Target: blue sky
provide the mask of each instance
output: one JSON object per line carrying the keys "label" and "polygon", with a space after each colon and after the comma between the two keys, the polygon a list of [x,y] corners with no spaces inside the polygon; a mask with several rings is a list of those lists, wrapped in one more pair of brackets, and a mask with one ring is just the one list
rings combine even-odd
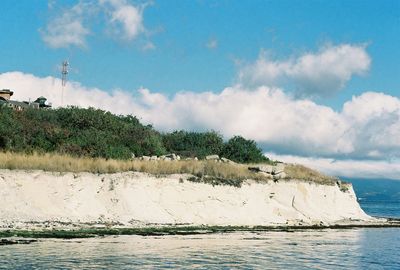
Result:
{"label": "blue sky", "polygon": [[[172,1],[155,1],[144,10],[144,24],[150,33],[148,38],[157,48],[149,51],[142,51],[137,41],[125,42],[110,38],[101,29],[103,22],[93,22],[93,33],[88,36],[86,48],[75,47],[56,49],[48,48],[42,40],[39,29],[44,29],[51,18],[78,1],[54,1],[52,10],[48,8],[48,1],[14,1],[4,0],[0,11],[2,19],[0,26],[3,37],[0,43],[0,72],[17,70],[31,73],[41,76],[53,75],[58,76],[57,66],[63,58],[68,58],[73,69],[70,78],[88,86],[101,87],[105,89],[119,88],[126,89],[136,89],[141,86],[166,93],[173,93],[180,90],[203,91],[219,91],[234,82],[237,69],[236,61],[252,61],[256,59],[261,49],[271,51],[278,59],[315,50],[322,44],[330,43],[335,44],[343,43],[366,44],[373,63],[367,75],[360,78],[354,78],[339,95],[323,102],[337,108],[350,96],[368,90],[377,90],[398,96],[400,65],[400,34],[400,1],[394,1]],[[214,38],[218,44],[215,49],[209,49],[204,45]]]}
{"label": "blue sky", "polygon": [[27,99],[39,94],[48,96],[56,107],[60,105],[59,66],[63,59],[69,59],[71,69],[65,97],[69,104],[98,107],[118,113],[130,113],[162,130],[184,129],[201,130],[215,129],[227,137],[238,134],[254,139],[271,155],[304,162],[319,162],[326,171],[332,172],[333,162],[340,160],[342,165],[336,171],[344,168],[343,162],[347,161],[353,164],[389,168],[396,173],[385,176],[392,178],[400,178],[400,91],[400,1],[321,1],[184,1],[76,0],[22,1],[2,0],[0,30],[4,37],[0,41],[0,87],[16,90],[15,98]]}

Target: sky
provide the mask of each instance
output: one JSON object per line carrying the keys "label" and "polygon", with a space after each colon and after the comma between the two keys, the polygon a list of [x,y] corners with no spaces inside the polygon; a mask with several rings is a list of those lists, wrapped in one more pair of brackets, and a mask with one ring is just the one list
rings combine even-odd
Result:
{"label": "sky", "polygon": [[[0,4],[0,30],[3,36],[0,40],[0,88],[11,88],[15,93],[13,98],[19,100],[32,100],[41,95],[45,95],[54,107],[71,105],[100,108],[119,114],[131,114],[162,131],[182,129],[199,131],[216,130],[227,139],[234,135],[241,135],[256,141],[268,156],[282,161],[301,163],[333,175],[363,178],[383,178],[400,179],[400,31],[400,1],[337,0],[281,1],[218,1],[194,0],[190,1],[70,0],[48,0],[25,1],[2,0]],[[60,65],[63,60],[70,61],[68,83],[63,91],[60,79]]]}

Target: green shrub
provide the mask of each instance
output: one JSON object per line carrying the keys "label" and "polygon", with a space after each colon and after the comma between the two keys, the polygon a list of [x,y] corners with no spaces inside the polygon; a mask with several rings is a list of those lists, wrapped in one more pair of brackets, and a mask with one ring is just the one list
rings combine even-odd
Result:
{"label": "green shrub", "polygon": [[177,131],[163,135],[163,140],[166,150],[180,155],[184,157],[197,157],[201,159],[208,155],[220,153],[224,145],[223,140],[221,135],[213,131],[209,132],[189,132],[180,130],[182,131]]}
{"label": "green shrub", "polygon": [[168,153],[175,153],[185,157],[197,157],[201,159],[208,155],[216,154],[241,163],[253,163],[269,161],[264,156],[254,141],[245,139],[239,136],[235,136],[225,143],[221,135],[215,131],[203,132],[176,131],[171,133],[161,134],[150,125],[142,125],[135,116],[125,116],[117,115],[98,109],[91,108],[87,109],[72,107],[47,110],[28,109],[21,111],[16,111],[0,105],[0,150],[27,153],[57,153],[78,156],[112,159],[129,159],[133,152],[136,156],[149,155],[162,155]]}
{"label": "green shrub", "polygon": [[42,110],[30,109],[22,111],[16,111],[1,107],[0,112],[0,149],[4,151],[10,151],[30,153],[35,152],[41,153],[50,152],[55,152],[77,156],[100,157],[118,159],[127,159],[131,157],[131,153],[138,155],[157,155],[165,153],[162,141],[161,135],[150,126],[142,125],[134,116],[117,116],[101,110],[92,108],[84,109],[73,107],[50,110]]}
{"label": "green shrub", "polygon": [[270,160],[264,156],[261,149],[258,148],[256,142],[252,140],[248,140],[240,136],[235,136],[229,140],[224,146],[220,155],[236,162],[243,163],[252,163],[267,162]]}

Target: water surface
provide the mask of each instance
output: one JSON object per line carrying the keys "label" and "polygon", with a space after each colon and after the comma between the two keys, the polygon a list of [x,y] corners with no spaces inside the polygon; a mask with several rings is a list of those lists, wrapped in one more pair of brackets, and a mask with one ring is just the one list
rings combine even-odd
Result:
{"label": "water surface", "polygon": [[381,229],[360,229],[283,232],[239,233],[216,234],[197,236],[176,236],[154,237],[128,236],[109,237],[79,240],[59,240],[45,239],[33,244],[5,246],[0,247],[0,269],[11,269],[124,269],[178,268],[217,269],[330,269],[400,269],[400,229],[395,228]]}
{"label": "water surface", "polygon": [[400,180],[371,179],[345,179],[352,183],[358,199],[360,204],[364,211],[370,215],[374,216],[387,217],[400,218]]}

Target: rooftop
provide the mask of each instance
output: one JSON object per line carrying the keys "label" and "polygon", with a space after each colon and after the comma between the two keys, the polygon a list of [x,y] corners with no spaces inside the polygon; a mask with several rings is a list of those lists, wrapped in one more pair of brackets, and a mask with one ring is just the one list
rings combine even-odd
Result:
{"label": "rooftop", "polygon": [[12,91],[9,89],[2,89],[1,91],[0,89],[0,94],[9,94],[11,97],[13,95],[13,91]]}

